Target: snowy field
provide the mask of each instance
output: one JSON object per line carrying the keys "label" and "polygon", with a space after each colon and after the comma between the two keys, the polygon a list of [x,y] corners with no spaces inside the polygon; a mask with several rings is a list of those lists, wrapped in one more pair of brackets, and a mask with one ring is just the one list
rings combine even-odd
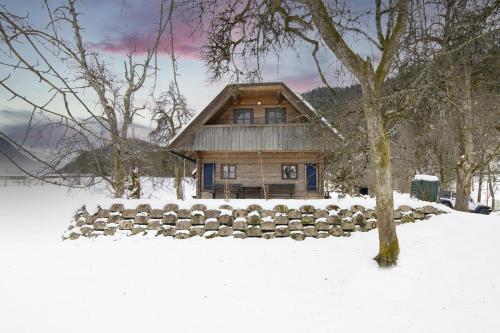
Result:
{"label": "snowy field", "polygon": [[[500,215],[486,216],[455,212],[434,217],[430,221],[397,226],[401,247],[400,264],[392,269],[380,270],[371,258],[377,253],[377,232],[355,233],[349,238],[306,239],[300,243],[291,239],[211,239],[192,238],[187,240],[126,238],[116,241],[104,238],[62,241],[61,236],[76,208],[85,202],[89,209],[100,203],[114,202],[99,191],[73,190],[52,186],[17,187],[0,187],[0,332],[306,332],[496,332],[500,332]],[[173,200],[172,192],[166,191],[151,198],[154,207]],[[407,198],[397,196],[397,203],[420,204]],[[371,199],[355,199],[369,206],[374,205]],[[353,199],[345,199],[341,205],[349,205]],[[339,203],[336,199],[316,204]],[[135,201],[126,204],[134,207]]]}

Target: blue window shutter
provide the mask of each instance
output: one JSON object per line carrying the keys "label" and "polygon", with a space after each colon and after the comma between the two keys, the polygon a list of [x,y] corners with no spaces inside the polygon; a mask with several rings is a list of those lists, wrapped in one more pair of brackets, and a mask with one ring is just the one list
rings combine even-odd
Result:
{"label": "blue window shutter", "polygon": [[204,163],[203,174],[203,186],[204,190],[208,190],[213,188],[214,184],[215,168],[215,163]]}
{"label": "blue window shutter", "polygon": [[317,164],[313,163],[306,163],[306,168],[307,186],[307,190],[310,191],[316,191],[317,189]]}

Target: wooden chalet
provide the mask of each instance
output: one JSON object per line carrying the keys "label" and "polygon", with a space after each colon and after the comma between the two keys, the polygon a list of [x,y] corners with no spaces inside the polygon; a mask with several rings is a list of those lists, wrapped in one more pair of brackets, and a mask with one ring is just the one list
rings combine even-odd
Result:
{"label": "wooden chalet", "polygon": [[326,148],[322,137],[336,135],[335,129],[319,116],[311,106],[282,83],[260,83],[252,84],[227,85],[206,108],[194,117],[172,141],[168,149],[196,163],[197,198],[320,198],[324,196],[323,181],[323,173],[324,159],[321,154]]}

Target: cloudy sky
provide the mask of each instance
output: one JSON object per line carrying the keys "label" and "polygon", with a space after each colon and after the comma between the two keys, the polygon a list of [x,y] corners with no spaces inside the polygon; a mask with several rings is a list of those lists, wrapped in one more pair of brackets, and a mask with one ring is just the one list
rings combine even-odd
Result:
{"label": "cloudy sky", "polygon": [[[76,3],[81,13],[80,20],[84,29],[84,38],[88,46],[102,53],[116,73],[122,74],[124,57],[134,47],[140,52],[145,50],[154,33],[155,26],[158,16],[158,0],[81,0]],[[203,41],[200,35],[192,33],[192,24],[176,16],[175,21],[175,41],[176,53],[179,58],[178,65],[180,76],[179,81],[180,87],[190,106],[198,113],[229,81],[214,83],[207,82],[206,67],[200,57],[200,48]],[[280,58],[269,58],[263,74],[265,81],[282,81],[298,92],[303,92],[322,85],[310,54],[310,50],[304,46],[281,54]],[[26,121],[29,108],[18,100],[9,100],[10,95],[0,87],[0,127],[15,125]],[[28,15],[32,21],[42,24],[46,19],[46,13],[41,0],[1,0],[10,11],[23,15]],[[40,86],[38,82],[28,75],[16,75],[14,85],[42,97],[47,94],[46,88]],[[166,90],[172,78],[166,49],[160,55],[160,63],[161,70],[157,88]],[[323,55],[322,62],[326,69],[333,73],[339,68],[332,57]],[[332,84],[342,85],[353,83],[349,79],[340,80],[332,74]],[[352,6],[356,8],[370,8],[364,4],[368,0],[352,1]],[[357,41],[359,51],[365,54],[364,44]],[[62,0],[49,1],[53,6],[60,4]],[[143,119],[141,124],[148,126],[147,120]]]}

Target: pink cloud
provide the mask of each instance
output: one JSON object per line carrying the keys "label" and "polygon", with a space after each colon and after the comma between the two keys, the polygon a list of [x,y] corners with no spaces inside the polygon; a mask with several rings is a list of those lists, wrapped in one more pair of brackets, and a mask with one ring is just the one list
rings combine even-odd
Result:
{"label": "pink cloud", "polygon": [[[128,34],[113,40],[109,39],[96,43],[88,43],[92,48],[98,50],[111,53],[125,54],[134,51],[139,54],[144,53],[153,46],[154,40],[153,38],[136,34]],[[200,50],[199,43],[194,40],[184,39],[178,41],[174,41],[174,47],[176,56],[181,56],[198,59],[200,58]],[[167,38],[163,38],[161,44],[160,53],[170,53],[170,46]]]}
{"label": "pink cloud", "polygon": [[[115,36],[107,38],[99,42],[89,44],[93,49],[111,53],[124,54],[134,51],[139,54],[144,53],[153,46],[155,38],[156,31],[141,31],[137,29],[133,32],[118,32]],[[186,57],[196,59],[200,59],[200,49],[203,41],[199,33],[192,33],[188,24],[184,22],[180,22],[174,26],[174,48],[176,56]],[[161,42],[160,53],[170,53],[170,38],[167,30],[163,36]]]}

